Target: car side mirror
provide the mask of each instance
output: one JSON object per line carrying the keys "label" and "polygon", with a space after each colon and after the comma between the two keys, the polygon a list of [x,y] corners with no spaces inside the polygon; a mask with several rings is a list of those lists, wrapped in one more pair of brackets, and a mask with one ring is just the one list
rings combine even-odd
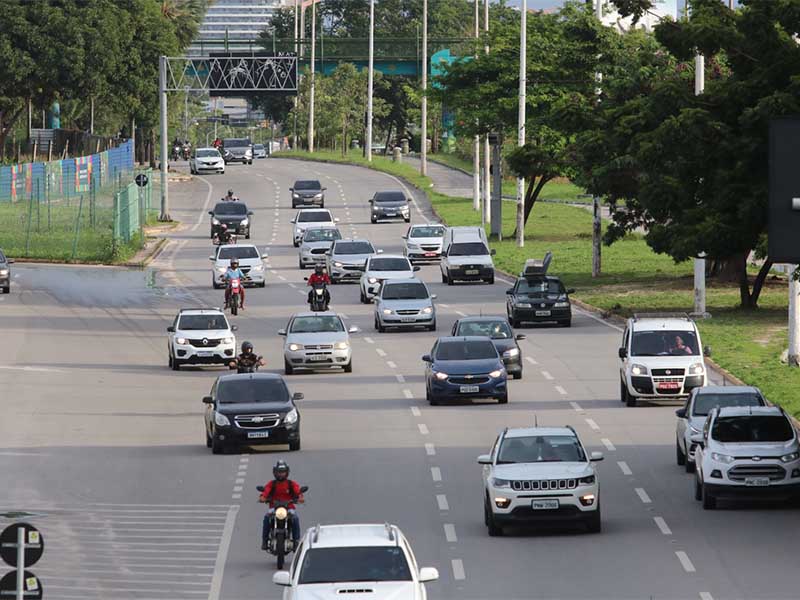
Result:
{"label": "car side mirror", "polygon": [[490,251],[490,255],[493,256],[497,255],[496,254],[496,249],[491,249]]}
{"label": "car side mirror", "polygon": [[214,212],[212,211],[208,211],[208,214],[212,216],[213,216]]}
{"label": "car side mirror", "polygon": [[359,327],[355,326],[351,326],[348,330],[348,333],[357,333],[361,331]]}
{"label": "car side mirror", "polygon": [[403,235],[402,237],[401,235],[401,239],[408,240],[408,236],[407,235]]}
{"label": "car side mirror", "polygon": [[339,218],[334,218],[334,222],[338,222],[336,223],[340,222],[340,219]]}
{"label": "car side mirror", "polygon": [[208,257],[210,261],[215,261],[215,257],[216,256],[212,255]]}
{"label": "car side mirror", "polygon": [[308,281],[308,277],[304,277],[303,279],[304,281]]}
{"label": "car side mirror", "polygon": [[308,491],[309,487],[307,486],[301,486],[300,489],[300,493],[304,493]]}
{"label": "car side mirror", "polygon": [[512,288],[508,289],[507,289],[505,293],[508,295],[512,295],[514,293],[514,289]]}
{"label": "car side mirror", "polygon": [[291,219],[290,222],[291,224],[295,224],[296,220],[295,219]]}
{"label": "car side mirror", "polygon": [[478,464],[485,465],[491,465],[492,463],[491,457],[488,453],[483,455],[478,455],[477,460]]}
{"label": "car side mirror", "polygon": [[294,394],[293,392],[292,399],[294,401],[303,400],[304,398],[304,394],[300,392],[295,392]]}
{"label": "car side mirror", "polygon": [[429,582],[438,580],[439,576],[438,570],[436,568],[428,567],[424,567],[420,569],[418,579],[420,583]]}
{"label": "car side mirror", "polygon": [[412,201],[412,199],[410,198],[408,198],[406,199],[408,203],[411,203]]}
{"label": "car side mirror", "polygon": [[13,259],[7,259],[7,264],[14,264],[15,262],[15,260]]}
{"label": "car side mirror", "polygon": [[527,339],[525,334],[519,334],[515,336],[515,340],[519,341]]}
{"label": "car side mirror", "polygon": [[574,294],[576,290],[574,289],[576,288],[568,288],[566,291],[567,294]]}
{"label": "car side mirror", "polygon": [[263,259],[268,259],[269,257],[269,255],[265,253],[266,254],[262,254],[261,257]]}
{"label": "car side mirror", "polygon": [[593,451],[595,452],[591,452],[590,459],[591,462],[596,462],[603,461],[604,459],[603,453],[598,451]]}
{"label": "car side mirror", "polygon": [[259,485],[257,486],[256,487],[257,491],[262,492],[264,491],[264,486],[260,485]]}
{"label": "car side mirror", "polygon": [[432,357],[428,354],[421,356],[421,360],[428,363],[432,362],[431,358]]}
{"label": "car side mirror", "polygon": [[248,211],[247,214],[249,216],[253,216],[254,212],[253,214],[253,211]]}
{"label": "car side mirror", "polygon": [[173,326],[169,326],[165,329],[170,333],[174,333],[175,331],[175,327]]}
{"label": "car side mirror", "polygon": [[419,266],[413,266],[413,271],[416,272],[420,271],[421,269],[421,267]]}
{"label": "car side mirror", "polygon": [[703,352],[704,356],[709,357],[711,356],[712,352],[710,346],[705,346]]}
{"label": "car side mirror", "polygon": [[686,408],[676,409],[675,413],[677,417],[682,419],[686,418]]}
{"label": "car side mirror", "polygon": [[618,355],[620,359],[625,359],[627,356],[627,351],[625,347],[620,347],[618,350]]}
{"label": "car side mirror", "polygon": [[282,586],[287,587],[291,586],[291,577],[288,571],[278,571],[273,574],[272,579],[273,583]]}
{"label": "car side mirror", "polygon": [[327,187],[323,187],[322,189],[321,187],[322,191],[326,191],[327,189]]}
{"label": "car side mirror", "polygon": [[433,300],[437,299],[438,297],[438,295],[437,294],[433,294],[429,297]]}
{"label": "car side mirror", "polygon": [[232,326],[231,327],[231,331],[236,332],[234,331],[238,331],[238,325],[234,325]]}
{"label": "car side mirror", "polygon": [[290,192],[294,192],[294,188],[292,187],[290,188],[289,189]]}
{"label": "car side mirror", "polygon": [[278,335],[281,336],[286,336],[287,334],[287,330],[285,329],[279,329],[278,331]]}
{"label": "car side mirror", "polygon": [[213,398],[210,396],[205,396],[204,398],[203,396],[202,402],[205,404],[213,404]]}
{"label": "car side mirror", "polygon": [[377,250],[376,251],[377,254],[382,254],[384,252],[383,249],[379,249]]}

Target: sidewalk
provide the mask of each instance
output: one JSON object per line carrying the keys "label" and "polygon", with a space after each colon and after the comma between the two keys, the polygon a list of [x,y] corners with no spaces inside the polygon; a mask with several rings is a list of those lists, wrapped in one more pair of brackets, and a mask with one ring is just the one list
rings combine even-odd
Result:
{"label": "sidewalk", "polygon": [[[434,189],[438,192],[447,195],[457,197],[462,197],[471,199],[473,194],[473,177],[461,171],[430,160],[427,161],[428,171],[427,176],[432,180]],[[402,160],[406,163],[413,166],[418,170],[420,167],[420,159],[415,156],[411,156],[405,155]]]}

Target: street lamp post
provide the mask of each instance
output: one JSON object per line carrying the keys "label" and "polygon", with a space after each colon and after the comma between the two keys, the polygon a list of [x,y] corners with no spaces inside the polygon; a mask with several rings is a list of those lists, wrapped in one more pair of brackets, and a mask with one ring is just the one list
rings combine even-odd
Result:
{"label": "street lamp post", "polygon": [[315,100],[315,52],[316,30],[316,1],[312,0],[311,53],[310,59],[311,63],[310,68],[309,121],[308,126],[308,146],[309,152],[314,153],[314,122]]}
{"label": "street lamp post", "polygon": [[[475,134],[473,149],[473,210],[480,211],[480,136]],[[474,35],[477,40],[479,37],[479,0],[474,0]]]}
{"label": "street lamp post", "polygon": [[[525,129],[526,111],[526,68],[527,24],[527,0],[522,0],[520,30],[520,69],[518,121],[518,147],[525,146],[526,133]],[[517,177],[517,212],[516,216],[517,242],[518,247],[524,247],[524,212],[525,190],[525,178]]]}
{"label": "street lamp post", "polygon": [[[372,162],[372,147],[373,125],[373,81],[374,59],[374,0],[370,0],[369,42],[368,87],[367,112],[366,135],[366,158],[368,162]],[[342,148],[346,152],[348,148]],[[343,140],[344,145],[347,140]]]}
{"label": "street lamp post", "polygon": [[[694,314],[701,317],[706,316],[706,307],[705,252],[701,252],[698,257],[694,259]],[[701,95],[704,91],[704,73],[705,69],[704,56],[698,53],[695,57],[695,95]]]}
{"label": "street lamp post", "polygon": [[[298,97],[298,93],[295,92],[293,103],[293,140],[292,149],[297,150],[298,137],[297,132],[297,119]],[[294,37],[295,45],[294,43],[295,56],[299,58],[298,27],[298,4],[299,0],[294,0]],[[299,64],[297,68],[299,79]]]}
{"label": "street lamp post", "polygon": [[[483,210],[483,223],[487,224],[491,222],[491,198],[490,194],[491,186],[491,162],[489,136],[485,134],[484,139],[484,169],[483,192],[484,205]],[[488,33],[489,29],[489,0],[484,0],[484,31]],[[489,54],[488,37],[487,43],[484,47],[485,54]]]}
{"label": "street lamp post", "polygon": [[428,0],[423,0],[423,45],[422,68],[422,92],[421,119],[422,123],[421,138],[421,157],[420,172],[423,176],[427,175],[427,87],[428,65]]}

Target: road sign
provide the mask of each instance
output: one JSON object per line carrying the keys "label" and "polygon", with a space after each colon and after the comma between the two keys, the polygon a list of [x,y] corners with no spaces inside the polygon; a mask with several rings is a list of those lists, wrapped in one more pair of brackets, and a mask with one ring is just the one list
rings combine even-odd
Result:
{"label": "road sign", "polygon": [[24,528],[25,538],[24,566],[32,566],[41,558],[44,548],[44,541],[39,531],[31,525],[26,523],[14,523],[6,528],[0,535],[0,557],[9,565],[13,567],[18,567],[17,556],[17,551],[18,529]]}
{"label": "road sign", "polygon": [[800,238],[797,233],[800,229],[800,174],[796,166],[797,153],[800,149],[800,120],[796,117],[775,118],[770,122],[769,139],[769,188],[768,255],[771,260],[777,263],[800,264]]}
{"label": "road sign", "polygon": [[[23,598],[26,600],[39,600],[43,598],[43,589],[41,583],[37,577],[29,571],[24,571],[23,586]],[[0,581],[0,599],[11,598],[17,598],[17,571],[10,571]]]}
{"label": "road sign", "polygon": [[135,177],[135,181],[138,187],[145,187],[148,183],[148,178],[146,174],[142,173],[140,173]]}

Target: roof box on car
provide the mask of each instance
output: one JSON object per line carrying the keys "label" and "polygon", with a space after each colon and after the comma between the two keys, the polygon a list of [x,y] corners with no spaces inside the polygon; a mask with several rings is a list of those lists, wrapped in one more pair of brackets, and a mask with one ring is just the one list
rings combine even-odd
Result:
{"label": "roof box on car", "polygon": [[523,271],[521,274],[522,277],[537,277],[545,275],[547,272],[552,259],[552,252],[548,251],[545,255],[543,259],[526,259]]}

